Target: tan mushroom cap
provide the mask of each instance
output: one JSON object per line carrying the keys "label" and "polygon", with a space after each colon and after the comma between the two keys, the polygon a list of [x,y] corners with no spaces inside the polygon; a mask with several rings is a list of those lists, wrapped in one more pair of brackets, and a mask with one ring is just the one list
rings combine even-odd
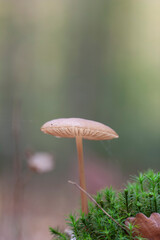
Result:
{"label": "tan mushroom cap", "polygon": [[74,137],[80,136],[85,139],[92,140],[108,140],[119,137],[118,135],[114,130],[107,126],[101,123],[95,121],[83,119],[81,118],[59,118],[61,119],[57,119],[46,122],[41,128],[41,130],[45,133],[50,134],[57,137],[72,138],[76,138]]}

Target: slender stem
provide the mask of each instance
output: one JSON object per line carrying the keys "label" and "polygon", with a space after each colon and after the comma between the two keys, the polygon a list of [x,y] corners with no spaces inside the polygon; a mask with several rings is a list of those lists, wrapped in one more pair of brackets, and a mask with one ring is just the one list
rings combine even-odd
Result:
{"label": "slender stem", "polygon": [[13,160],[14,166],[14,180],[15,182],[13,196],[13,218],[16,219],[15,223],[16,231],[17,237],[16,235],[17,240],[19,240],[21,239],[22,229],[22,213],[23,203],[22,196],[23,198],[22,179],[22,170],[21,161],[20,142],[20,116],[21,104],[20,100],[15,97],[14,101],[12,119],[12,132],[14,143],[14,156]]}
{"label": "slender stem", "polygon": [[89,196],[87,197],[96,204],[106,215],[120,227],[124,230],[127,230],[113,218],[112,217],[112,216],[105,211],[96,201],[94,198],[93,199],[89,193],[88,193],[77,184],[76,182],[68,181],[70,183],[74,185],[79,189],[85,193],[87,195],[85,196]]}
{"label": "slender stem", "polygon": [[[82,187],[85,191],[86,189],[85,179],[84,168],[83,151],[82,137],[78,136],[76,138],[76,143],[78,156],[79,170],[80,183],[81,189]],[[88,212],[88,205],[87,198],[86,194],[82,191],[81,192],[81,197],[82,213],[83,211],[86,215]]]}

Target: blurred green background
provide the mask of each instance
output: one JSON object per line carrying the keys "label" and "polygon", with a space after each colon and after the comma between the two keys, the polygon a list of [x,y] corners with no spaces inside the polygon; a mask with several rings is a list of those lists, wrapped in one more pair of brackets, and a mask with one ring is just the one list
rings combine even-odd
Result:
{"label": "blurred green background", "polygon": [[[21,164],[26,168],[26,151],[36,152],[43,151],[53,153],[56,164],[54,172],[35,178],[27,193],[31,196],[31,192],[43,192],[39,188],[39,182],[49,188],[46,195],[55,190],[52,201],[59,190],[63,192],[62,186],[66,188],[61,196],[66,203],[71,186],[67,186],[67,179],[74,179],[73,169],[77,167],[75,141],[71,139],[57,139],[51,136],[43,134],[40,130],[41,125],[48,120],[64,117],[78,117],[95,120],[110,126],[119,134],[120,138],[116,140],[99,142],[95,141],[84,141],[84,150],[86,158],[93,156],[95,165],[107,170],[108,162],[111,166],[113,178],[119,174],[122,186],[124,180],[130,175],[149,168],[159,170],[160,149],[159,145],[160,139],[160,17],[160,0],[142,0],[138,1],[130,0],[80,0],[45,0],[34,0],[30,1],[20,0],[0,0],[0,7],[0,126],[1,132],[0,137],[1,185],[11,193],[10,189],[14,175],[14,160],[18,157]],[[72,209],[71,205],[69,210],[65,208],[64,212],[68,213]],[[7,179],[11,179],[7,189],[6,187]],[[96,176],[96,169],[91,180]],[[111,184],[106,179],[105,185]],[[2,190],[1,197],[5,199]],[[101,168],[100,170],[99,179],[101,176]],[[73,195],[77,190],[73,190]]]}

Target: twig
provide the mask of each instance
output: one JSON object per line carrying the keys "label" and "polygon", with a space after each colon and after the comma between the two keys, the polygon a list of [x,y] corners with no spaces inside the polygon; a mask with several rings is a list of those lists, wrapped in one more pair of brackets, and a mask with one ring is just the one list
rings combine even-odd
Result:
{"label": "twig", "polygon": [[85,193],[91,201],[95,203],[106,215],[120,227],[124,230],[126,231],[126,229],[113,218],[112,217],[112,216],[105,211],[96,201],[94,198],[93,199],[89,193],[88,193],[83,189],[75,182],[73,182],[69,180],[68,183],[75,185],[77,188]]}

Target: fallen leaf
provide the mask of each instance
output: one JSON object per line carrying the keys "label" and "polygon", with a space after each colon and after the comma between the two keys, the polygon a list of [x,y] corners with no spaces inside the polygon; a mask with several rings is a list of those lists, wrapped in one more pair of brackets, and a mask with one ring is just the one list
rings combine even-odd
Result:
{"label": "fallen leaf", "polygon": [[140,236],[149,240],[160,240],[160,214],[158,213],[152,213],[150,217],[149,218],[144,215],[145,214],[139,213],[135,216],[137,217],[130,217],[126,219],[125,224],[127,227],[129,224],[130,223],[134,225],[132,236],[136,238],[138,236]]}

